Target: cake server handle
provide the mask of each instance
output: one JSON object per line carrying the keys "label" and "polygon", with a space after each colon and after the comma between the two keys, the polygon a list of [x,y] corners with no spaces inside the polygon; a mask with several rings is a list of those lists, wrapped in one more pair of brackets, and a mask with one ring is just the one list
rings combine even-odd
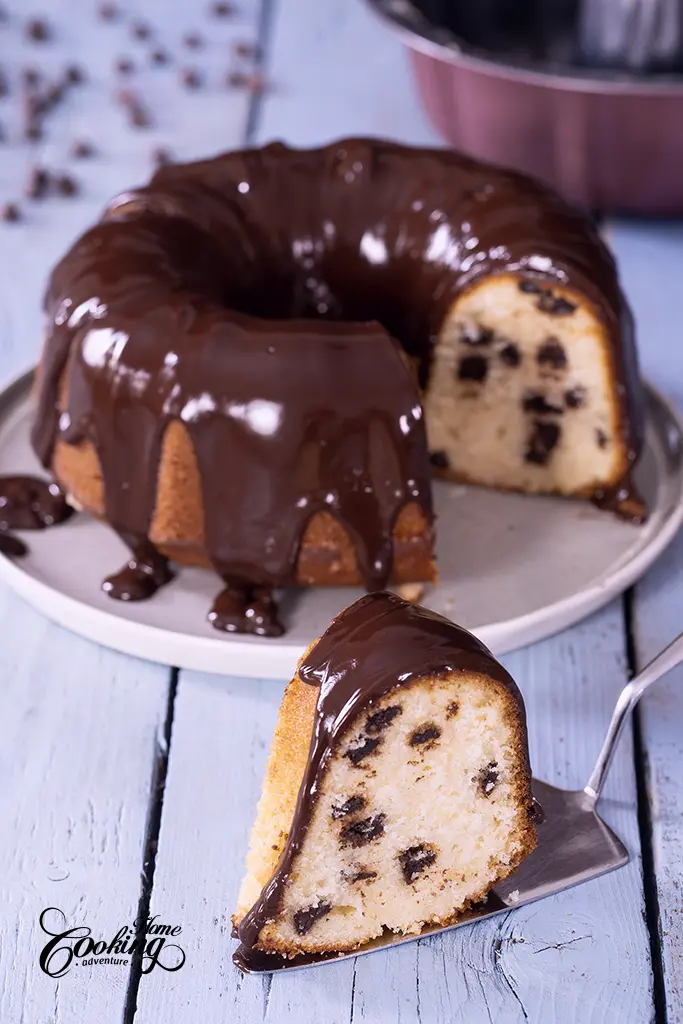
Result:
{"label": "cake server handle", "polygon": [[619,696],[600,753],[584,791],[595,806],[599,798],[618,742],[625,724],[641,697],[647,689],[683,661],[683,634],[681,634],[624,687]]}

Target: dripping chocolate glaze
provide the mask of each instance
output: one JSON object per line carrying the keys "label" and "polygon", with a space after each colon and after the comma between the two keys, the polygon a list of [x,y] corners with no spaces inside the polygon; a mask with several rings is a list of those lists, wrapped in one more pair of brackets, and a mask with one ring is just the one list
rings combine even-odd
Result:
{"label": "dripping chocolate glaze", "polygon": [[[118,198],[98,225],[80,239],[53,272],[45,301],[49,328],[39,388],[33,447],[49,467],[56,440],[93,442],[102,466],[107,518],[132,549],[131,565],[109,581],[109,592],[118,597],[144,597],[171,576],[148,540],[163,433],[170,420],[183,422],[195,447],[203,493],[207,552],[228,587],[213,610],[215,623],[231,630],[265,621],[263,632],[279,630],[271,603],[265,616],[249,615],[255,589],[292,583],[302,531],[315,510],[330,511],[343,523],[356,547],[364,583],[371,589],[385,585],[391,570],[391,527],[403,505],[414,500],[431,522],[432,511],[418,390],[392,339],[418,363],[421,384],[428,380],[431,350],[444,316],[459,293],[480,275],[515,271],[543,282],[574,286],[592,301],[608,331],[621,400],[621,427],[633,462],[641,447],[643,416],[631,317],[620,290],[612,258],[586,219],[542,186],[514,173],[492,169],[449,151],[413,149],[380,141],[352,139],[317,150],[294,151],[278,143],[201,162],[160,168],[148,187]],[[60,383],[69,364],[69,391],[61,397]]]}
{"label": "dripping chocolate glaze", "polygon": [[25,543],[9,531],[15,530],[39,530],[64,522],[73,514],[73,509],[67,504],[65,496],[56,483],[44,480],[28,475],[0,475],[0,553],[13,557],[20,557],[26,554],[28,549]]}
{"label": "dripping chocolate glaze", "polygon": [[246,962],[263,926],[277,914],[283,891],[305,836],[329,759],[344,732],[361,710],[394,688],[409,685],[419,678],[458,670],[484,673],[505,687],[515,699],[523,726],[526,720],[522,697],[512,678],[482,643],[470,633],[442,616],[386,592],[377,592],[362,598],[347,609],[335,620],[299,666],[299,676],[306,683],[320,687],[308,760],[287,842],[276,870],[257,902],[239,925],[238,936],[243,946],[236,953],[242,963]]}

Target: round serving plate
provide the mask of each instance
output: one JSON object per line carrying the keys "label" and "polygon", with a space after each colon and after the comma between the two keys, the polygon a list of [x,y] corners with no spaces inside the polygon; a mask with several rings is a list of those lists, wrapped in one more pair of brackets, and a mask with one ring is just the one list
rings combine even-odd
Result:
{"label": "round serving plate", "polygon": [[[582,619],[628,587],[645,572],[672,539],[683,518],[683,421],[653,386],[648,386],[646,445],[635,478],[652,512],[643,526],[630,525],[587,503],[503,493],[440,482],[435,483],[440,584],[426,585],[420,602],[470,628],[498,655],[546,637]],[[306,645],[326,628],[332,617],[362,593],[356,588],[313,588],[288,592],[282,598],[281,609],[288,631],[281,639],[268,639],[219,633],[207,622],[207,612],[221,584],[213,572],[180,568],[175,579],[146,602],[128,604],[109,599],[101,589],[101,580],[126,562],[128,551],[110,528],[81,513],[60,526],[43,531],[19,533],[29,546],[29,554],[18,561],[0,556],[0,576],[30,604],[60,624],[89,639],[133,655],[180,667],[230,675],[281,678],[289,677]],[[0,392],[0,473],[43,473],[29,443],[32,371]]]}

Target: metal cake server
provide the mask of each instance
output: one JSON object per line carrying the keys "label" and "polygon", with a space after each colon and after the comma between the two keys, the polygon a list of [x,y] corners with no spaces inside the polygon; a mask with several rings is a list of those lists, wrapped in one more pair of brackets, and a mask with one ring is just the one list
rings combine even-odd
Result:
{"label": "metal cake server", "polygon": [[683,661],[683,633],[621,690],[603,745],[586,786],[580,791],[563,790],[534,778],[533,792],[540,809],[537,821],[538,845],[511,877],[496,887],[483,902],[446,927],[428,926],[419,933],[406,936],[388,932],[350,953],[338,954],[307,954],[291,959],[238,947],[233,957],[235,964],[245,973],[264,973],[295,969],[366,954],[384,948],[453,929],[527,904],[624,866],[629,860],[628,851],[621,841],[599,816],[597,806],[617,744],[627,720],[644,692],[659,679]]}

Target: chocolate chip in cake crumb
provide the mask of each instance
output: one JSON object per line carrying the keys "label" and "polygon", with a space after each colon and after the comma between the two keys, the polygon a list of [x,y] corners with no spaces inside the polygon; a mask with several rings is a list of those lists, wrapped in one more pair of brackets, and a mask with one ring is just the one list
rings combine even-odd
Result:
{"label": "chocolate chip in cake crumb", "polygon": [[539,465],[547,464],[550,454],[557,445],[559,441],[561,433],[560,427],[556,423],[534,420],[532,431],[524,457],[526,462]]}
{"label": "chocolate chip in cake crumb", "polygon": [[226,2],[215,2],[210,7],[209,12],[212,16],[221,18],[230,16],[234,13],[235,9],[233,4]]}
{"label": "chocolate chip in cake crumb", "polygon": [[115,64],[115,71],[121,75],[130,75],[134,70],[134,65],[132,59],[125,57],[118,58]]}
{"label": "chocolate chip in cake crumb", "polygon": [[368,717],[365,727],[365,731],[375,735],[386,729],[396,717],[402,714],[402,707],[398,705],[394,705],[375,712]]}
{"label": "chocolate chip in cake crumb", "polygon": [[78,194],[79,190],[77,181],[71,176],[67,174],[62,174],[57,176],[54,180],[55,187],[58,194],[67,197],[72,197]]}
{"label": "chocolate chip in cake crumb", "polygon": [[359,765],[363,759],[374,752],[381,742],[381,738],[364,737],[357,746],[349,747],[344,755],[351,761],[354,766]]}
{"label": "chocolate chip in cake crumb", "polygon": [[418,844],[409,848],[398,855],[398,859],[400,864],[404,879],[407,884],[412,884],[419,875],[435,862],[437,855],[437,850],[434,846],[426,844]]}
{"label": "chocolate chip in cake crumb", "polygon": [[255,43],[242,41],[243,42],[236,42],[233,48],[236,56],[242,59],[247,59],[254,60],[260,56],[259,46]]}
{"label": "chocolate chip in cake crumb", "polygon": [[196,50],[202,48],[204,44],[201,36],[196,32],[189,32],[184,35],[182,42],[184,46],[189,49]]}
{"label": "chocolate chip in cake crumb", "polygon": [[505,365],[512,367],[516,367],[520,365],[522,357],[518,346],[511,342],[508,343],[501,349],[499,354],[500,358]]}
{"label": "chocolate chip in cake crumb", "polygon": [[604,449],[608,445],[609,439],[606,433],[600,428],[596,428],[596,440],[599,448]]}
{"label": "chocolate chip in cake crumb", "polygon": [[108,3],[107,2],[100,4],[98,11],[99,19],[105,21],[114,21],[119,15],[119,7],[114,3]]}
{"label": "chocolate chip in cake crumb", "polygon": [[547,366],[558,370],[566,368],[568,362],[565,350],[557,338],[549,337],[539,348],[537,354],[537,362],[542,366]]}
{"label": "chocolate chip in cake crumb", "polygon": [[434,468],[441,469],[448,469],[450,464],[447,456],[444,451],[437,451],[430,453],[429,458],[430,463]]}
{"label": "chocolate chip in cake crumb", "polygon": [[534,392],[528,391],[523,398],[523,408],[525,412],[530,412],[550,414],[563,414],[563,407],[554,405],[548,401],[545,395],[540,392]]}
{"label": "chocolate chip in cake crumb", "polygon": [[163,147],[157,147],[152,150],[152,160],[154,165],[158,168],[163,166],[167,166],[173,163],[173,157],[169,150]]}
{"label": "chocolate chip in cake crumb", "polygon": [[354,848],[366,845],[383,834],[386,816],[383,812],[352,823],[343,828],[340,834],[340,842],[342,847],[350,846]]}
{"label": "chocolate chip in cake crumb", "polygon": [[152,32],[148,24],[142,21],[135,21],[131,26],[131,33],[132,37],[138,40],[146,40],[150,38]]}
{"label": "chocolate chip in cake crumb", "polygon": [[496,761],[492,761],[480,770],[477,781],[480,790],[483,795],[488,797],[495,787],[499,780],[499,773],[497,770],[498,765]]}
{"label": "chocolate chip in cake crumb", "polygon": [[93,144],[87,140],[75,140],[72,144],[69,151],[70,156],[76,159],[88,159],[95,155],[95,149]]}
{"label": "chocolate chip in cake crumb", "polygon": [[180,73],[181,83],[185,88],[194,89],[201,87],[202,83],[202,76],[198,70],[193,68],[184,68]]}
{"label": "chocolate chip in cake crumb", "polygon": [[27,39],[33,42],[47,42],[51,37],[51,32],[49,24],[44,18],[37,17],[29,19],[26,25],[25,34]]}
{"label": "chocolate chip in cake crumb", "polygon": [[67,84],[74,85],[82,84],[86,78],[85,70],[80,66],[76,64],[70,64],[65,71],[65,80]]}
{"label": "chocolate chip in cake crumb", "polygon": [[409,739],[410,746],[420,746],[435,740],[441,736],[441,729],[434,723],[427,723],[414,730]]}
{"label": "chocolate chip in cake crumb", "polygon": [[518,282],[518,288],[520,292],[527,294],[540,294],[543,290],[537,283],[532,280],[527,278]]}
{"label": "chocolate chip in cake crumb", "polygon": [[293,916],[294,927],[299,937],[307,934],[315,923],[330,913],[332,907],[329,902],[323,902],[303,910],[297,911]]}
{"label": "chocolate chip in cake crumb", "polygon": [[13,202],[7,202],[0,205],[0,221],[7,222],[17,222],[21,220],[21,212],[19,206]]}
{"label": "chocolate chip in cake crumb", "polygon": [[567,408],[574,409],[580,408],[583,404],[585,399],[585,389],[580,387],[576,387],[565,392],[564,400]]}
{"label": "chocolate chip in cake crumb", "polygon": [[453,701],[448,704],[446,708],[446,718],[450,719],[456,716],[460,709],[458,702]]}
{"label": "chocolate chip in cake crumb", "polygon": [[23,86],[27,88],[32,88],[38,85],[41,80],[41,74],[37,68],[28,66],[21,69],[21,81]]}
{"label": "chocolate chip in cake crumb", "polygon": [[483,356],[467,356],[460,360],[458,368],[458,379],[464,381],[464,380],[482,382],[486,379],[488,372],[488,362]]}
{"label": "chocolate chip in cake crumb", "polygon": [[537,308],[541,311],[553,316],[563,316],[570,315],[577,309],[576,305],[562,297],[556,297],[551,290],[545,290],[541,295],[537,303]]}
{"label": "chocolate chip in cake crumb", "polygon": [[367,881],[375,879],[377,876],[377,872],[363,869],[348,878],[348,881],[353,884],[363,881]]}
{"label": "chocolate chip in cake crumb", "polygon": [[169,61],[169,57],[166,51],[159,49],[154,49],[150,55],[150,60],[153,65],[160,66],[166,65]]}
{"label": "chocolate chip in cake crumb", "polygon": [[367,801],[362,795],[354,795],[346,800],[343,804],[332,807],[331,816],[335,820],[354,814],[362,810],[365,806]]}
{"label": "chocolate chip in cake crumb", "polygon": [[36,166],[30,170],[27,182],[25,188],[25,195],[31,199],[40,199],[45,197],[48,192],[50,182],[48,173],[44,168]]}

